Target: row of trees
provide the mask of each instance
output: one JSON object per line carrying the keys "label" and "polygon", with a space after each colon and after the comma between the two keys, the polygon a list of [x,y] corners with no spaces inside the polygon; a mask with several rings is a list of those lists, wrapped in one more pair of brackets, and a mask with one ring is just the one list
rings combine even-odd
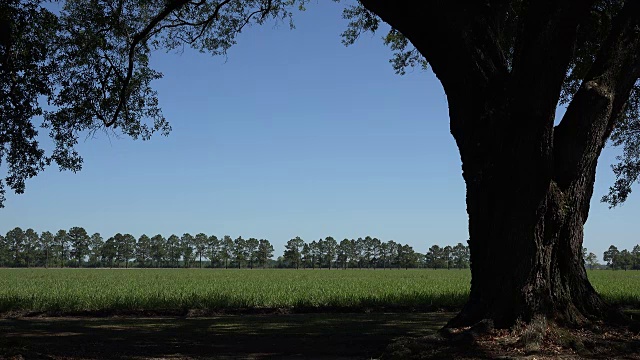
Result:
{"label": "row of trees", "polygon": [[409,245],[396,242],[392,240],[386,242],[374,237],[367,236],[359,239],[344,239],[339,242],[332,237],[328,237],[307,243],[299,237],[293,238],[287,242],[283,258],[284,266],[298,268],[360,268],[383,268],[416,268],[420,267],[441,268],[469,268],[469,253],[468,248],[460,243],[453,247],[449,246],[442,248],[437,245],[432,246],[426,254],[418,253]]}
{"label": "row of trees", "polygon": [[616,246],[612,245],[604,252],[603,256],[603,260],[607,263],[607,267],[615,270],[617,269],[630,270],[628,269],[640,270],[640,245],[635,245],[631,251],[624,249],[620,251]]}
{"label": "row of trees", "polygon": [[640,270],[640,245],[635,245],[631,251],[625,249],[621,251],[615,246],[611,245],[603,254],[603,259],[606,263],[605,265],[599,264],[596,253],[590,252],[584,246],[582,252],[585,265],[590,269],[602,269],[607,268],[615,270],[619,269],[628,270],[632,269],[635,270]]}
{"label": "row of trees", "polygon": [[469,268],[469,248],[460,243],[455,246],[432,246],[426,254],[421,254],[408,245],[398,243],[392,240],[385,242],[377,238],[368,236],[356,239],[344,239],[339,242],[332,237],[306,242],[298,236],[288,241],[283,255],[274,260],[274,249],[269,240],[252,238],[246,239],[239,237],[235,239],[227,235],[220,238],[199,233],[194,236],[188,233],[181,236],[172,235],[167,238],[161,235],[149,236],[143,235],[136,239],[133,235],[119,233],[105,240],[98,232],[91,235],[82,227],[73,227],[68,230],[59,230],[54,234],[47,231],[39,234],[32,229],[23,230],[17,227],[0,236],[0,266],[25,267],[37,266],[52,267],[214,267],[242,267],[323,268],[383,268],[414,268],[418,267],[441,268]]}
{"label": "row of trees", "polygon": [[199,233],[194,236],[188,233],[181,236],[172,235],[167,238],[161,235],[149,236],[143,235],[136,239],[133,235],[118,233],[105,240],[98,232],[91,235],[82,227],[74,227],[68,230],[60,230],[54,234],[46,231],[39,235],[32,229],[23,230],[17,227],[7,233],[4,237],[0,236],[0,266],[27,267],[31,266],[114,267],[203,267],[203,264],[213,267],[245,266],[249,267],[266,266],[273,255],[273,247],[267,239],[246,238],[239,237],[235,240],[228,236],[220,238]]}
{"label": "row of trees", "polygon": [[[460,269],[469,267],[469,248],[460,243],[454,246],[432,245],[425,254],[418,253],[410,246],[392,240],[385,242],[377,238],[368,236],[356,239],[344,239],[339,242],[332,237],[306,242],[301,237],[295,237],[286,243],[283,255],[274,260],[274,249],[269,240],[252,238],[246,239],[239,237],[235,239],[227,235],[220,238],[199,233],[194,236],[186,232],[183,236],[172,235],[167,238],[161,235],[149,236],[143,235],[136,239],[133,235],[118,233],[105,240],[98,232],[90,236],[83,227],[73,227],[68,230],[58,230],[55,234],[46,231],[39,234],[32,229],[23,230],[17,227],[0,236],[0,266],[25,267],[37,266],[52,267],[222,267],[240,267],[321,268],[383,268],[407,268]],[[631,251],[611,245],[603,255],[603,260],[609,269],[640,270],[640,245],[636,245]],[[590,269],[601,267],[595,254],[583,247],[583,260]]]}

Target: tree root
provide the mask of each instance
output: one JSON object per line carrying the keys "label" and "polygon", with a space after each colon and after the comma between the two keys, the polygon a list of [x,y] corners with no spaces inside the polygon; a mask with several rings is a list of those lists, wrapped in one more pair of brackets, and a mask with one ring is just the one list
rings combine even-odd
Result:
{"label": "tree root", "polygon": [[609,358],[640,359],[640,327],[638,321],[631,321],[627,315],[624,324],[609,322],[593,322],[583,327],[568,327],[549,320],[542,316],[537,316],[527,323],[519,321],[509,329],[494,329],[492,320],[483,320],[470,327],[458,328],[445,327],[436,335],[419,338],[399,338],[387,348],[383,358],[388,359],[491,359],[495,358],[528,359],[598,359]]}

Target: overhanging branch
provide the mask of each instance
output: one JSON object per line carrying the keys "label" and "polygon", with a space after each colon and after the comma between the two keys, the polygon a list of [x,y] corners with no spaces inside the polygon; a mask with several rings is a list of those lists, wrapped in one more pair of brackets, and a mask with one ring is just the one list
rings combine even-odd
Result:
{"label": "overhanging branch", "polygon": [[[505,54],[498,44],[494,24],[479,23],[489,8],[463,1],[441,1],[417,2],[405,0],[390,1],[380,0],[361,0],[362,5],[403,34],[427,60],[449,94],[467,88],[471,81],[478,80],[485,85],[495,72],[504,70],[507,66]],[[483,41],[480,45],[476,41],[479,38]]]}
{"label": "overhanging branch", "polygon": [[582,174],[595,165],[595,163],[627,101],[631,91],[640,74],[640,1],[627,1],[615,19],[609,35],[599,50],[595,61],[578,91],[574,96],[560,124],[554,130],[554,177],[561,188],[566,189],[574,182],[580,180]]}
{"label": "overhanging branch", "polygon": [[[214,21],[218,20],[223,7],[231,3],[234,0],[226,0],[215,2],[212,7],[210,14],[200,21],[188,21],[181,18],[177,14],[174,20],[170,19],[171,14],[178,12],[183,8],[198,7],[206,4],[206,0],[197,1],[181,0],[167,1],[164,8],[150,20],[148,24],[139,32],[132,36],[128,48],[126,75],[122,77],[121,86],[118,92],[118,101],[116,109],[108,121],[103,121],[106,127],[113,126],[118,120],[122,112],[126,110],[127,103],[130,89],[129,89],[134,73],[137,47],[148,39],[161,33],[163,30],[184,27],[195,28],[199,30],[194,34],[183,38],[178,35],[177,38],[184,43],[193,44],[201,38],[211,27]],[[276,7],[271,0],[266,0],[263,6],[256,10],[244,15],[236,28],[230,30],[237,35],[250,22],[259,16],[258,22],[263,21]]]}
{"label": "overhanging branch", "polygon": [[483,99],[497,89],[503,88],[509,71],[508,56],[509,49],[505,49],[501,40],[502,36],[505,2],[501,0],[484,2],[458,0],[436,1],[423,1],[397,0],[393,1],[379,0],[361,0],[363,6],[402,33],[425,58],[444,87],[449,103],[451,126],[451,131],[459,145],[472,142],[471,138],[475,132],[474,128],[483,126],[481,116]]}
{"label": "overhanging branch", "polygon": [[120,113],[125,105],[127,97],[127,90],[133,74],[135,55],[136,48],[140,42],[147,38],[156,26],[174,11],[182,7],[190,1],[187,0],[174,0],[167,3],[164,9],[154,17],[144,29],[133,36],[129,49],[127,74],[125,78],[120,91],[118,105],[111,120],[105,123],[106,128],[115,124]]}
{"label": "overhanging branch", "polygon": [[553,124],[553,115],[557,106],[561,90],[573,53],[578,27],[593,5],[594,0],[540,0],[530,2],[523,10],[521,24],[515,39],[509,96],[512,100],[512,117],[518,120],[521,126],[526,127],[529,132],[542,130],[540,120],[545,120],[544,132],[549,134],[538,134],[549,138]]}

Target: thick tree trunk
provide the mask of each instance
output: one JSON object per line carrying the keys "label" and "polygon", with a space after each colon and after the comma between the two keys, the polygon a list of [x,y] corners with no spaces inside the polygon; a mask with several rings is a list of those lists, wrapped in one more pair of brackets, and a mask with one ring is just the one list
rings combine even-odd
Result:
{"label": "thick tree trunk", "polygon": [[583,184],[563,192],[554,181],[549,181],[546,190],[538,192],[529,190],[536,187],[536,179],[527,180],[522,178],[515,180],[509,167],[493,170],[493,174],[484,173],[485,181],[465,173],[467,185],[467,206],[469,218],[472,282],[470,298],[461,313],[448,324],[453,327],[471,325],[483,319],[492,319],[497,327],[508,327],[518,319],[527,321],[539,314],[562,323],[573,324],[582,323],[594,317],[603,315],[607,308],[588,281],[582,257],[583,228],[591,195],[595,171],[595,165],[589,174],[585,174]]}
{"label": "thick tree trunk", "polygon": [[640,1],[627,1],[611,21],[611,27],[594,55],[595,60],[584,76],[559,125],[554,127],[555,111],[578,44],[578,31],[591,16],[595,0],[554,0],[523,2],[510,52],[501,40],[504,34],[503,21],[512,10],[510,2],[488,2],[448,1],[427,2],[360,0],[361,4],[403,34],[426,59],[443,86],[448,100],[451,130],[460,151],[464,178],[467,186],[472,282],[469,301],[460,314],[448,324],[453,327],[471,325],[483,319],[492,319],[498,327],[508,327],[518,319],[526,321],[539,314],[565,324],[578,324],[603,315],[609,309],[588,282],[582,256],[583,226],[587,218],[593,190],[597,160],[640,75]]}
{"label": "thick tree trunk", "polygon": [[492,319],[497,327],[511,326],[518,318],[526,321],[539,314],[567,323],[579,323],[604,313],[606,306],[588,282],[581,254],[584,222],[587,218],[595,174],[596,161],[622,104],[628,97],[630,87],[624,72],[635,62],[635,47],[629,46],[637,36],[626,30],[634,28],[636,19],[622,17],[600,50],[602,61],[596,61],[585,78],[585,84],[576,94],[560,126],[554,129],[554,116],[563,82],[569,68],[580,22],[588,16],[593,0],[542,1],[526,3],[513,44],[513,54],[504,51],[504,45],[500,41],[505,9],[480,2],[447,1],[414,3],[406,1],[361,0],[362,4],[408,38],[429,63],[443,86],[448,100],[451,130],[460,151],[464,178],[467,186],[472,280],[470,299],[462,311],[448,326],[467,326],[483,319]]}
{"label": "thick tree trunk", "polygon": [[[509,327],[519,319],[527,322],[538,314],[562,324],[580,324],[603,315],[609,309],[589,283],[582,256],[583,228],[587,218],[594,185],[597,160],[607,136],[603,131],[590,131],[577,126],[568,135],[562,126],[553,127],[554,106],[544,107],[544,96],[531,93],[529,88],[513,83],[510,87],[497,87],[471,100],[460,101],[455,95],[449,96],[452,133],[460,150],[463,174],[467,189],[466,197],[470,238],[469,242],[472,278],[470,298],[461,313],[447,325],[455,327],[472,325],[483,319],[491,319],[497,327]],[[563,123],[575,117],[584,120],[591,116],[601,117],[597,121],[606,122],[608,115],[582,113],[579,105],[582,96],[587,102],[598,101],[585,91],[577,94],[574,99],[575,106],[568,109]],[[573,138],[578,131],[585,131],[590,137],[584,141],[593,145],[584,148],[564,147],[567,137]],[[570,173],[564,170],[573,168],[578,161],[580,169]],[[587,127],[590,121],[583,121],[581,126]],[[469,117],[479,119],[470,124]]]}

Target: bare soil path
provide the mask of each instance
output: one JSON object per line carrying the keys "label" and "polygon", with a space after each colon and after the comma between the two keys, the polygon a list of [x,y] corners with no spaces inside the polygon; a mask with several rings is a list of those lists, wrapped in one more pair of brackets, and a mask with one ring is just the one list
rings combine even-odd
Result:
{"label": "bare soil path", "polygon": [[127,317],[87,318],[80,317],[0,319],[0,358],[13,359],[270,359],[367,359],[379,357],[394,338],[405,336],[419,337],[434,334],[454,313],[331,313],[323,314],[228,315],[202,318],[174,317],[155,317],[149,318]]}

